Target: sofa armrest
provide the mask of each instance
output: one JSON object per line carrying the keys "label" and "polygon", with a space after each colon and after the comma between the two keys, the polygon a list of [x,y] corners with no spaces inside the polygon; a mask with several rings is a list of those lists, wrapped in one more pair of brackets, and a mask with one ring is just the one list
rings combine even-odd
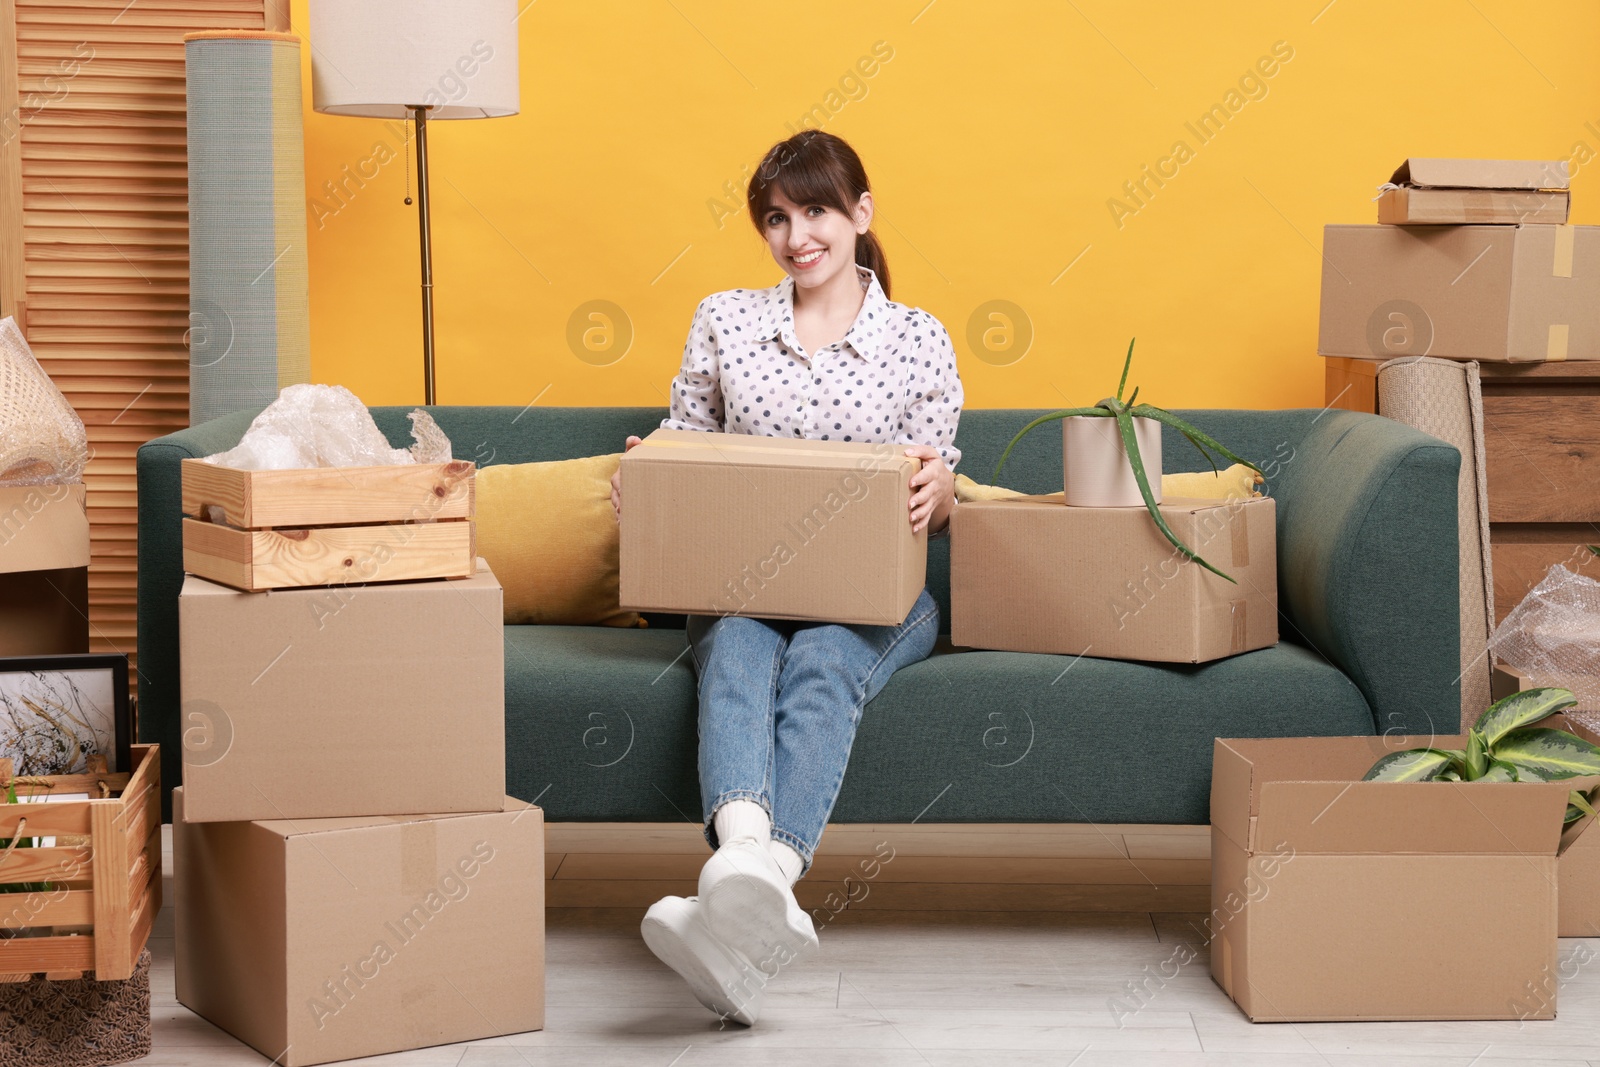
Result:
{"label": "sofa armrest", "polygon": [[1325,409],[1317,414],[1291,452],[1266,470],[1278,508],[1279,596],[1283,617],[1301,639],[1346,673],[1366,697],[1378,734],[1456,734],[1460,718],[1460,608],[1457,519],[1460,454],[1455,447],[1398,422],[1370,414]]}
{"label": "sofa armrest", "polygon": [[161,744],[164,819],[170,819],[170,791],[181,782],[181,715],[178,666],[178,598],[184,578],[182,559],[181,460],[214,454],[236,445],[259,408],[219,418],[148,442],[138,449],[136,463],[138,510],[137,674],[139,703],[139,740]]}

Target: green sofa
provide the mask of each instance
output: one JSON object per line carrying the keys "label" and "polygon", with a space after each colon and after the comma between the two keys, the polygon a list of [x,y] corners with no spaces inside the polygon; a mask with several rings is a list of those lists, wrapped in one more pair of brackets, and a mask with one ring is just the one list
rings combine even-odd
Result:
{"label": "green sofa", "polygon": [[[1344,410],[1187,410],[1178,413],[1264,468],[1277,506],[1280,644],[1204,665],[1171,665],[947,648],[896,675],[864,712],[833,819],[842,822],[1206,823],[1213,738],[1458,731],[1457,449],[1389,419]],[[695,679],[679,617],[656,617],[648,629],[505,626],[507,781],[511,794],[541,804],[549,820],[699,821]],[[139,531],[138,652],[139,736],[162,744],[166,788],[181,782],[177,596],[182,582],[179,462],[234,446],[256,412],[229,416],[148,442],[138,452]],[[461,457],[485,465],[571,458],[619,450],[626,434],[646,434],[665,414],[652,408],[436,407],[431,411]],[[1035,411],[971,410],[960,421],[961,471],[986,482],[1006,441]],[[1056,492],[1062,483],[1060,438],[1046,430],[1017,449],[1002,480],[1027,492]],[[948,622],[948,541],[931,541],[927,581]],[[1202,469],[1205,461],[1175,432],[1163,442],[1166,471]],[[376,422],[396,445],[409,444],[406,408],[377,408]]]}

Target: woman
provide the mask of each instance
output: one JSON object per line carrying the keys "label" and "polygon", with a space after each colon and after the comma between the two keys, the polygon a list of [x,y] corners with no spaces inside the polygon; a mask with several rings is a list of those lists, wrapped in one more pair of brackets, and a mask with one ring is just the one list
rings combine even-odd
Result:
{"label": "woman", "polygon": [[[695,315],[663,427],[815,439],[900,444],[923,464],[911,480],[907,520],[915,530],[944,531],[954,500],[955,435],[963,394],[948,333],[928,312],[889,301],[889,272],[871,224],[875,205],[857,153],[837,136],[808,129],[770,148],[747,187],[748,212],[786,278],[768,290],[735,289],[705,298]],[[699,767],[706,837],[715,852],[701,873],[697,897],[666,897],[648,909],[641,931],[652,952],[685,978],[703,1005],[746,1026],[759,1016],[766,981],[783,965],[818,945],[812,920],[797,904],[791,885],[808,869],[838,793],[862,709],[898,668],[927,657],[938,633],[938,609],[925,589],[898,626],[812,624],[739,617],[690,616],[687,633],[699,682]],[[620,481],[613,477],[612,500],[621,522]]]}

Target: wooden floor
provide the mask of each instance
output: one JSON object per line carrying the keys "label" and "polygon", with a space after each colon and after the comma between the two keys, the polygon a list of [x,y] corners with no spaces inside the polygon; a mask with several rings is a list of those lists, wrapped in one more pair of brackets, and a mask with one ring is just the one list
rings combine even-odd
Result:
{"label": "wooden floor", "polygon": [[[836,1065],[1054,1067],[1495,1067],[1600,1067],[1600,939],[1561,941],[1560,1017],[1554,1022],[1251,1025],[1212,982],[1201,927],[1209,877],[1204,827],[925,826],[830,826],[812,872],[796,887],[807,908],[826,907],[829,893],[858,899],[819,928],[823,950],[775,979],[756,1028],[722,1027],[638,938],[643,908],[664,893],[690,893],[708,850],[694,826],[555,824],[547,831],[548,1007],[544,1031],[351,1062],[392,1067],[699,1067],[832,1067]],[[171,893],[152,938],[155,1045],[148,1067],[228,1067],[268,1062],[174,1002]],[[1127,993],[1134,981],[1150,991],[1142,1008]],[[1440,954],[1472,951],[1469,938]]]}

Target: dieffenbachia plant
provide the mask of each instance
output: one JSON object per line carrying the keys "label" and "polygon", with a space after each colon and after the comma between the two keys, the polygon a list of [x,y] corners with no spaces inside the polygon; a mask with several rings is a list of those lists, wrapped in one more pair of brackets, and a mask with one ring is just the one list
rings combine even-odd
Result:
{"label": "dieffenbachia plant", "polygon": [[1007,446],[995,470],[996,482],[1012,450],[1023,437],[1037,427],[1046,423],[1071,417],[1101,417],[1114,418],[1143,500],[1157,527],[1174,547],[1186,557],[1236,585],[1236,580],[1213,566],[1182,542],[1170,528],[1155,502],[1139,449],[1133,422],[1133,418],[1149,418],[1178,430],[1200,451],[1215,472],[1219,469],[1206,448],[1212,449],[1234,462],[1264,474],[1258,466],[1238,456],[1215,440],[1166,410],[1149,404],[1136,404],[1139,390],[1136,386],[1125,403],[1122,399],[1131,364],[1134,340],[1130,340],[1124,367],[1116,395],[1102,400],[1092,407],[1073,408],[1052,412],[1035,419],[1022,428]]}
{"label": "dieffenbachia plant", "polygon": [[[1377,761],[1362,780],[1398,782],[1423,781],[1549,782],[1600,774],[1600,748],[1569,732],[1551,728],[1534,728],[1534,724],[1578,702],[1570,690],[1544,687],[1517,692],[1489,706],[1469,732],[1465,750],[1421,748],[1390,753]],[[1570,791],[1565,823],[1596,813],[1590,797],[1577,790]]]}

